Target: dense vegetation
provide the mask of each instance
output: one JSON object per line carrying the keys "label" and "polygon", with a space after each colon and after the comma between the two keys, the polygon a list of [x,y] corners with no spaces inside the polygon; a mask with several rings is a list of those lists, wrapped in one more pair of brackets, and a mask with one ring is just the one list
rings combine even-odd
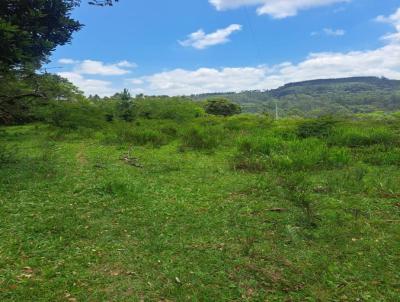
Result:
{"label": "dense vegetation", "polygon": [[236,115],[229,117],[207,115],[202,104],[183,99],[143,98],[132,101],[124,92],[107,101],[79,100],[72,102],[58,101],[42,109],[42,121],[23,126],[8,126],[0,129],[0,238],[0,301],[340,301],[396,301],[398,296],[399,266],[400,114],[372,114],[349,118],[289,119],[273,120],[267,115]]}
{"label": "dense vegetation", "polygon": [[376,111],[391,112],[400,110],[400,81],[386,79],[373,77],[354,77],[350,78],[325,80],[318,80],[287,84],[282,87],[268,91],[246,91],[238,93],[218,94],[210,94],[191,96],[195,99],[203,99],[213,97],[223,97],[240,104],[245,112],[267,112],[274,115],[277,103],[280,116],[292,116],[315,117],[331,114],[346,115],[361,113],[368,113]]}

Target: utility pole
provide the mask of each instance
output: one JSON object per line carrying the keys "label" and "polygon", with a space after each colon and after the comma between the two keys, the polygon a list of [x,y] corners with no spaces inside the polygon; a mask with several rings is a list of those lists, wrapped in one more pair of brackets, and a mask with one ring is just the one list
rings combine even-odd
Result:
{"label": "utility pole", "polygon": [[278,106],[277,102],[275,100],[275,119],[278,120],[279,119],[279,115]]}

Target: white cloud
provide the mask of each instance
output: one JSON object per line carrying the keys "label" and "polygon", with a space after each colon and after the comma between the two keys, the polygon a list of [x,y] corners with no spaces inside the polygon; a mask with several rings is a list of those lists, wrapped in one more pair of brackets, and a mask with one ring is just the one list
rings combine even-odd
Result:
{"label": "white cloud", "polygon": [[257,13],[260,15],[266,14],[272,16],[273,18],[280,19],[288,17],[297,15],[300,10],[304,10],[316,7],[330,5],[336,3],[342,3],[352,1],[350,0],[209,0],[210,3],[215,6],[217,10],[223,10],[234,9],[245,6],[257,6]]}
{"label": "white cloud", "polygon": [[214,45],[223,44],[229,42],[229,36],[233,33],[242,29],[242,26],[238,24],[232,24],[226,28],[220,29],[212,33],[207,34],[201,29],[193,33],[189,34],[187,39],[183,41],[179,41],[180,44],[185,47],[192,47],[198,49],[204,49]]}
{"label": "white cloud", "polygon": [[230,68],[202,68],[195,70],[176,69],[171,71],[163,72],[135,79],[132,79],[133,90],[137,87],[148,94],[185,95],[213,92],[221,92],[251,90],[257,89],[262,90],[276,88],[287,83],[292,82],[324,78],[333,78],[357,76],[383,76],[395,79],[400,79],[400,45],[388,45],[377,50],[367,51],[358,51],[346,53],[318,53],[312,54],[305,60],[298,64],[284,63],[270,67],[266,66]]}
{"label": "white cloud", "polygon": [[[287,83],[322,78],[333,78],[357,76],[383,76],[395,79],[400,79],[400,39],[390,38],[385,45],[374,50],[344,52],[332,52],[312,53],[304,60],[297,64],[286,62],[272,66],[243,67],[233,68],[202,68],[195,70],[176,69],[138,78],[131,79],[132,88],[144,91],[148,94],[159,94],[176,95],[195,94],[209,92],[216,92],[237,91],[258,89],[262,90],[276,88]],[[379,16],[378,21],[389,22],[397,30],[389,36],[397,38],[400,34],[400,8],[395,15],[387,17]]]}
{"label": "white cloud", "polygon": [[131,63],[124,61],[114,64],[105,64],[100,61],[88,60],[84,60],[76,66],[75,72],[82,74],[96,75],[111,76],[123,75],[127,74],[131,72],[131,71],[125,68],[132,67]]}
{"label": "white cloud", "polygon": [[112,86],[112,82],[108,81],[92,79],[87,79],[79,73],[71,72],[61,72],[57,74],[67,79],[79,88],[83,90],[87,96],[91,94],[94,95],[96,94],[100,96],[106,96],[111,95],[119,91]]}
{"label": "white cloud", "polygon": [[120,89],[115,88],[112,81],[87,78],[86,75],[97,76],[119,76],[131,73],[130,68],[136,67],[136,64],[130,62],[125,60],[112,64],[106,64],[100,61],[86,60],[81,61],[70,59],[60,59],[58,62],[65,65],[71,65],[71,70],[57,73],[59,75],[66,78],[79,88],[84,91],[86,95],[95,94],[102,96],[110,95],[120,90]]}
{"label": "white cloud", "polygon": [[345,35],[346,31],[342,29],[338,29],[324,28],[323,31],[326,35],[331,36],[341,36]]}
{"label": "white cloud", "polygon": [[324,35],[336,37],[342,36],[346,34],[346,31],[342,29],[335,29],[329,28],[325,28],[321,31],[316,31],[311,33],[311,36],[318,36],[323,34]]}
{"label": "white cloud", "polygon": [[61,58],[63,59],[59,59],[58,62],[59,63],[65,65],[75,64],[79,62],[72,59],[66,58]]}
{"label": "white cloud", "polygon": [[398,10],[393,14],[387,17],[382,15],[377,17],[375,21],[392,24],[395,27],[396,31],[395,33],[391,33],[384,36],[383,39],[395,42],[400,40],[400,8],[398,8]]}
{"label": "white cloud", "polygon": [[58,63],[65,65],[73,65],[73,69],[74,73],[81,74],[97,75],[108,76],[113,76],[124,75],[130,73],[130,69],[137,67],[136,64],[125,60],[112,64],[106,64],[100,61],[90,60],[79,61],[67,58],[63,58],[59,60],[58,59]]}
{"label": "white cloud", "polygon": [[[382,76],[400,80],[400,39],[394,38],[400,36],[400,8],[396,13],[388,17],[381,16],[377,18],[378,21],[388,23],[394,26],[395,31],[385,36],[393,37],[385,40],[385,44],[377,49],[346,52],[329,52],[313,53],[297,64],[286,62],[271,66],[240,67],[230,68],[201,68],[196,70],[176,69],[126,80],[125,84],[131,88],[132,93],[137,93],[169,95],[184,95],[211,92],[219,92],[249,90],[259,89],[260,90],[276,88],[287,83],[322,78],[334,78],[356,76]],[[112,82],[90,79],[86,79],[81,73],[74,71],[59,74],[66,77],[88,94],[110,95],[122,89],[115,89]],[[110,66],[105,63],[100,66]]]}
{"label": "white cloud", "polygon": [[126,60],[122,61],[121,61],[115,64],[116,66],[121,67],[129,68],[133,68],[137,67],[137,64],[135,63],[130,62]]}

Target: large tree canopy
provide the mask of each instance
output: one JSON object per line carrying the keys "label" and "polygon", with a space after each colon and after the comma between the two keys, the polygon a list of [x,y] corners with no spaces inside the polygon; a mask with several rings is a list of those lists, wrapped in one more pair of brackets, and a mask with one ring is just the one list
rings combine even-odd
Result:
{"label": "large tree canopy", "polygon": [[[79,94],[76,89],[71,83],[56,76],[51,76],[47,74],[42,75],[36,74],[36,70],[48,61],[50,54],[58,46],[70,43],[73,33],[81,29],[82,25],[71,17],[72,10],[81,3],[81,0],[0,0],[0,124],[26,120],[29,109],[38,104],[42,104],[51,99],[70,99]],[[119,0],[85,0],[90,4],[100,6],[110,6]]]}
{"label": "large tree canopy", "polygon": [[71,41],[72,33],[79,30],[82,26],[79,22],[70,17],[71,10],[79,3],[75,0],[9,0],[0,2],[0,71],[3,72],[15,69],[36,69],[47,60],[52,51],[59,45],[63,45]]}

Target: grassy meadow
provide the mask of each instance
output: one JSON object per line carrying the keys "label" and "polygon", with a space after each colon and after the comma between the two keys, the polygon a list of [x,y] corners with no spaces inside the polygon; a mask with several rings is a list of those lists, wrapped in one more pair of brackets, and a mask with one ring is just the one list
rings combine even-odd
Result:
{"label": "grassy meadow", "polygon": [[384,117],[360,116],[336,120],[329,118],[309,119],[291,118],[275,121],[266,116],[241,114],[230,117],[202,116],[182,120],[171,118],[137,118],[131,122],[113,121],[99,127],[67,127],[56,117],[58,124],[40,123],[0,128],[0,301],[249,301],[400,301],[400,116],[395,114]]}

